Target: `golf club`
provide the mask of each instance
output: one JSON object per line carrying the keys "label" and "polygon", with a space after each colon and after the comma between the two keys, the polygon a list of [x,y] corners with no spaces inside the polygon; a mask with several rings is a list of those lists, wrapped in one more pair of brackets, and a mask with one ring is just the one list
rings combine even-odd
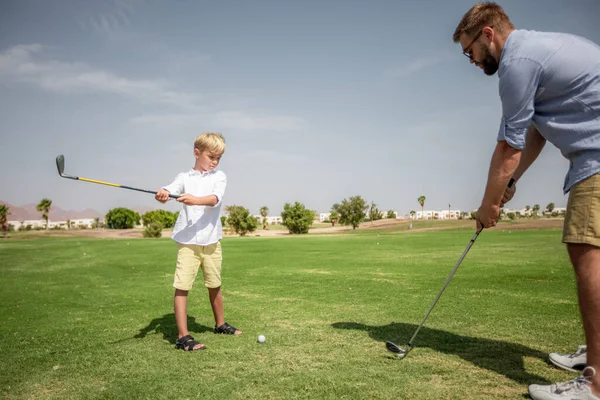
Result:
{"label": "golf club", "polygon": [[[483,227],[476,231],[466,248],[453,269],[424,317],[422,321],[407,344],[403,348],[389,341],[385,343],[388,351],[396,354],[398,359],[404,359],[413,347],[413,342],[438,300],[447,286],[466,255],[480,233],[483,229]],[[515,181],[511,178],[507,186],[511,188]]]}
{"label": "golf club", "polygon": [[[154,194],[158,193],[156,191],[146,190],[118,184],[96,180],[91,179],[82,177],[74,176],[65,174],[64,171],[65,160],[63,155],[56,156],[56,163],[59,175],[63,178],[71,179],[110,186],[137,191]],[[176,199],[180,197],[179,195],[169,194],[169,197]]]}

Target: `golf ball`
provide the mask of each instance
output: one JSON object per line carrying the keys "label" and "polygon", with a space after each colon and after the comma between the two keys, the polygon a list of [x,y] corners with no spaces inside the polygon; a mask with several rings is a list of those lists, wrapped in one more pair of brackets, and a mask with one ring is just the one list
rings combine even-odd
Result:
{"label": "golf ball", "polygon": [[261,343],[265,342],[265,340],[266,340],[264,335],[259,335],[258,338],[258,342]]}

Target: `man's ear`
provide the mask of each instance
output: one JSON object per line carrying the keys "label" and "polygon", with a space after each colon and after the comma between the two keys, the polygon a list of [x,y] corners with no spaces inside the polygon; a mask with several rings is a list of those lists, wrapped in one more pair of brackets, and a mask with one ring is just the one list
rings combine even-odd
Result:
{"label": "man's ear", "polygon": [[488,27],[483,28],[483,35],[488,42],[489,43],[491,43],[494,39],[495,35],[495,31],[491,27],[487,26]]}

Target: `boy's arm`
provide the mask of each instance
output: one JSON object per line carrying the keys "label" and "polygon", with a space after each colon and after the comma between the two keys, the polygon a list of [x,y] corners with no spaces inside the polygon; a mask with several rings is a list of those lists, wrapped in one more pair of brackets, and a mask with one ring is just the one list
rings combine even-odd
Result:
{"label": "boy's arm", "polygon": [[176,200],[187,205],[203,206],[207,206],[214,207],[220,204],[225,191],[226,183],[226,175],[222,171],[218,171],[216,175],[216,180],[211,194],[206,196],[198,197],[187,194],[181,196]]}
{"label": "boy's arm", "polygon": [[155,199],[164,204],[170,199],[169,194],[180,194],[183,190],[184,187],[183,176],[182,174],[178,174],[175,179],[171,184],[164,187],[157,191],[156,196],[155,194]]}
{"label": "boy's arm", "polygon": [[179,195],[183,193],[184,189],[184,181],[183,179],[184,175],[183,173],[179,173],[171,184],[168,185],[163,187],[162,189],[167,191],[171,194]]}

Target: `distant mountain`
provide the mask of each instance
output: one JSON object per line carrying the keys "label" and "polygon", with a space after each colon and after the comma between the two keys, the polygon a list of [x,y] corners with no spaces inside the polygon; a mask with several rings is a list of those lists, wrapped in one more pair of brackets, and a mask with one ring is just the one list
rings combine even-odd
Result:
{"label": "distant mountain", "polygon": [[[63,221],[75,219],[92,218],[104,218],[104,214],[93,209],[77,210],[65,210],[52,204],[49,215],[49,219],[52,221]],[[20,206],[17,206],[0,200],[0,204],[4,204],[8,206],[10,211],[8,218],[9,221],[37,220],[41,219],[41,213],[37,211],[36,204],[28,204]]]}
{"label": "distant mountain", "polygon": [[[93,209],[75,210],[65,210],[53,204],[50,210],[49,217],[50,221],[64,221],[76,219],[97,218],[103,219],[106,213],[103,213]],[[4,204],[8,206],[11,214],[7,217],[9,221],[40,220],[41,218],[41,213],[37,211],[36,204],[29,204],[18,206],[0,200],[0,204]],[[158,209],[160,207],[149,207],[139,206],[130,208],[142,215],[146,212]]]}

